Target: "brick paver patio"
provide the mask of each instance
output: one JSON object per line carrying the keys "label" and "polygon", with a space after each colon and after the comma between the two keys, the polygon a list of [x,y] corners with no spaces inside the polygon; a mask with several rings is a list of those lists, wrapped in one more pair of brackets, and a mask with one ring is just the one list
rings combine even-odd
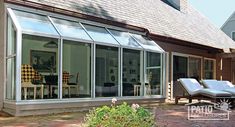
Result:
{"label": "brick paver patio", "polygon": [[[182,104],[180,105],[167,104],[163,104],[163,105],[154,106],[152,111],[155,113],[156,120],[157,126],[162,127],[231,127],[235,126],[235,111],[233,110],[230,114],[230,120],[225,121],[219,120],[221,121],[193,121],[187,120],[187,107]],[[86,112],[77,112],[75,113],[69,113],[55,114],[47,115],[35,116],[19,117],[15,117],[9,116],[3,113],[0,113],[0,127],[79,127],[83,121],[85,116]]]}

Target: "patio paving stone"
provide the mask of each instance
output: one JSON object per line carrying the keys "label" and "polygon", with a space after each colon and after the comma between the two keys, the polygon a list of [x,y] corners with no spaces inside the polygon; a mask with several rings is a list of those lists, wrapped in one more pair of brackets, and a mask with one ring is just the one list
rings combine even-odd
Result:
{"label": "patio paving stone", "polygon": [[[201,120],[200,121],[190,120],[187,119],[187,107],[182,104],[177,105],[171,104],[156,104],[156,106],[150,107],[151,110],[155,115],[156,122],[158,127],[235,127],[235,110],[233,109],[230,114],[230,120],[209,121]],[[10,116],[4,113],[0,112],[0,127],[81,127],[81,125],[84,119],[84,117],[87,112],[81,112],[65,113],[57,114],[43,115],[37,116],[15,117]]]}

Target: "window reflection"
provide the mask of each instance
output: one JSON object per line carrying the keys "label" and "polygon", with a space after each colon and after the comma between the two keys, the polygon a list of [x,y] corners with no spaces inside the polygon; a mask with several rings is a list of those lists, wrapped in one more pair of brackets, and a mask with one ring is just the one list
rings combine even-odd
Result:
{"label": "window reflection", "polygon": [[94,41],[99,42],[103,42],[111,44],[119,45],[119,44],[108,32],[105,28],[101,27],[99,27],[91,25],[83,24],[83,25],[86,29],[88,33],[92,38]]}
{"label": "window reflection", "polygon": [[146,78],[145,90],[146,94],[147,95],[160,95],[162,93],[161,76],[161,63],[160,65],[161,58],[161,54],[157,53],[149,52],[147,52],[147,65],[146,70],[147,68],[146,73],[147,73],[145,78]]}
{"label": "window reflection", "polygon": [[215,61],[213,60],[206,60],[208,59],[204,60],[204,79],[214,79],[214,67]]}
{"label": "window reflection", "polygon": [[123,96],[139,96],[140,94],[140,84],[141,86],[140,79],[140,51],[127,49],[123,49],[123,72],[122,76],[123,86]]}
{"label": "window reflection", "polygon": [[7,19],[7,41],[6,45],[7,43],[6,49],[7,47],[6,57],[7,55],[6,62],[6,99],[13,100],[15,100],[16,96],[15,94],[16,92],[16,81],[15,83],[16,77],[16,44],[16,32],[14,28],[12,20],[11,20],[9,16]]}
{"label": "window reflection", "polygon": [[63,66],[62,83],[63,81],[62,88],[63,88],[62,93],[64,98],[82,98],[91,97],[90,75],[90,68],[91,48],[90,44],[76,42],[74,41],[69,41],[65,40],[63,44]]}
{"label": "window reflection", "polygon": [[53,21],[56,27],[62,35],[64,37],[69,37],[81,39],[87,40],[91,40],[90,38],[84,30],[80,25],[78,22],[76,22],[65,20],[55,18],[51,18]]}
{"label": "window reflection", "polygon": [[15,13],[18,20],[23,31],[38,33],[41,33],[53,35],[58,35],[58,34],[51,23],[47,17],[48,16],[44,16],[36,14],[20,11],[14,10]]}
{"label": "window reflection", "polygon": [[95,89],[95,93],[96,97],[107,97],[118,96],[118,48],[105,46],[97,45],[96,48],[96,78],[95,80],[96,84]]}
{"label": "window reflection", "polygon": [[22,99],[26,100],[27,99],[45,99],[58,98],[58,70],[58,54],[59,54],[58,50],[58,46],[52,47],[45,47],[45,44],[52,42],[54,42],[57,46],[58,44],[57,39],[35,36],[27,35],[23,35],[22,42],[22,56],[21,75]]}

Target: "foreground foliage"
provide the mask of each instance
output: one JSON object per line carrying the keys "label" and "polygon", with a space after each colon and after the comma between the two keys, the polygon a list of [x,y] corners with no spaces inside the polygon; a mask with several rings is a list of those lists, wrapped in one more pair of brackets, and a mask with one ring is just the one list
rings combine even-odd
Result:
{"label": "foreground foliage", "polygon": [[146,109],[142,107],[141,107],[137,104],[132,104],[132,106],[130,106],[126,103],[124,102],[123,104],[116,106],[115,105],[115,101],[112,100],[113,104],[112,103],[111,107],[107,106],[100,107],[92,110],[87,114],[85,121],[85,126],[88,127],[152,127],[155,125],[154,122],[154,116]]}

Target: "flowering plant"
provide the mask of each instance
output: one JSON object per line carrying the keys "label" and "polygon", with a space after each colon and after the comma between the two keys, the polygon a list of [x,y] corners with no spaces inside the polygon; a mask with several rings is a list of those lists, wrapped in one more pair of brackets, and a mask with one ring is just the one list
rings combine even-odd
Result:
{"label": "flowering plant", "polygon": [[91,110],[87,115],[85,119],[85,123],[84,126],[91,127],[152,127],[155,125],[154,120],[154,116],[146,109],[142,107],[137,104],[132,104],[132,106],[129,106],[125,101],[123,104],[119,105],[115,105],[118,99],[114,98],[112,100],[112,105],[110,106],[104,106]]}

